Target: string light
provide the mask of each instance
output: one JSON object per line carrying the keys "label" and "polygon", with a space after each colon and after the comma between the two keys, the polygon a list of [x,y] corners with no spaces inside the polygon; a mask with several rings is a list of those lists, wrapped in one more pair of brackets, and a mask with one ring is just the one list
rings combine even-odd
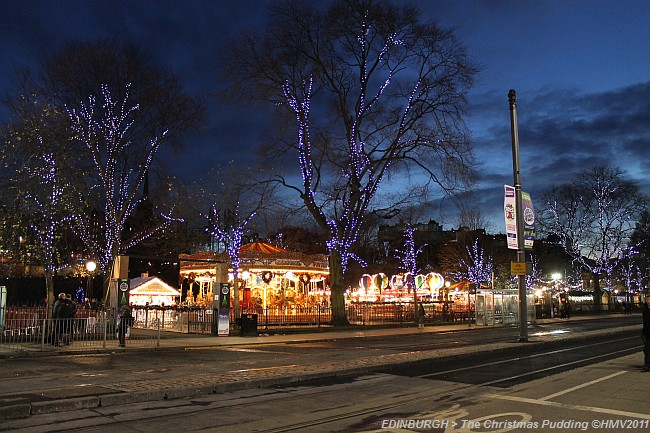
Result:
{"label": "string light", "polygon": [[216,204],[212,205],[210,213],[207,218],[209,224],[207,231],[213,236],[226,245],[226,249],[231,263],[232,269],[238,272],[240,268],[241,259],[240,258],[240,249],[242,245],[245,232],[245,228],[256,214],[254,211],[246,218],[241,220],[239,216],[239,201],[235,208],[234,221],[236,223],[227,225],[223,223],[219,210]]}
{"label": "string light", "polygon": [[491,279],[493,269],[492,258],[489,256],[485,257],[485,251],[479,244],[478,239],[475,239],[472,246],[467,246],[466,249],[468,260],[463,258],[460,261],[461,270],[452,273],[456,279],[467,281],[480,285],[482,283],[489,283]]}
{"label": "string light", "polygon": [[122,241],[122,234],[129,218],[134,212],[141,199],[136,198],[144,181],[154,157],[167,134],[167,130],[151,140],[139,162],[129,165],[133,158],[125,157],[133,143],[128,137],[128,133],[134,124],[139,105],[130,105],[130,83],[126,88],[125,95],[121,102],[115,101],[106,85],[101,86],[102,105],[100,111],[96,111],[97,101],[95,96],[90,96],[87,103],[82,101],[78,109],[68,109],[68,114],[72,122],[72,129],[74,136],[90,153],[99,182],[96,186],[100,191],[104,207],[102,228],[104,232],[103,242],[97,242],[95,226],[88,215],[75,215],[70,218],[75,232],[82,240],[88,249],[97,253],[99,267],[105,271],[109,270],[116,256],[153,235],[167,228],[174,221],[183,220],[171,217],[171,213],[162,215],[162,222],[152,228],[147,228],[126,241]]}
{"label": "string light", "polygon": [[[417,229],[409,225],[408,224],[404,231],[404,250],[395,250],[396,256],[401,262],[401,270],[413,276],[417,275],[419,273],[419,269],[417,266],[417,257],[422,251],[422,249],[425,245],[417,249],[415,248],[414,233]],[[407,283],[411,283],[411,281],[407,281]]]}

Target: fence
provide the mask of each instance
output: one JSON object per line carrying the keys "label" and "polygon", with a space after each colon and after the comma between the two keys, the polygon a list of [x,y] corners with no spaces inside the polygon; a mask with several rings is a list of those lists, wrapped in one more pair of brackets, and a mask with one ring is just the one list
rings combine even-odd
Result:
{"label": "fence", "polygon": [[[189,333],[213,333],[213,309],[194,309],[147,307],[133,307],[136,327],[147,329],[156,324],[166,331]],[[257,330],[266,330],[296,327],[304,328],[330,326],[332,315],[331,308],[322,306],[302,308],[298,307],[288,308],[243,308],[241,314],[257,314]],[[414,303],[351,303],[346,306],[347,319],[353,325],[399,325],[416,322]],[[442,302],[423,303],[425,310],[425,323],[431,324],[448,322],[474,320],[474,312],[465,310],[451,304],[445,308]],[[230,323],[236,326],[239,319],[233,315],[235,310],[231,309]]]}
{"label": "fence", "polygon": [[[75,319],[47,319],[45,307],[6,307],[4,323],[0,323],[0,346],[29,350],[39,350],[59,344],[68,344],[69,348],[100,348],[115,347],[119,346],[118,321],[112,311],[99,311],[87,308],[78,309]],[[160,346],[161,331],[191,334],[214,334],[216,329],[212,309],[205,309],[169,307],[133,307],[134,323],[126,337],[127,345]],[[330,307],[316,306],[309,308],[271,308],[243,309],[241,314],[250,313],[257,314],[257,329],[261,331],[297,327],[303,328],[329,326],[332,315]],[[416,322],[414,303],[349,303],[346,307],[347,317],[351,325],[401,325]],[[475,312],[450,303],[440,302],[423,303],[425,311],[425,323],[433,324],[475,320]],[[592,304],[580,303],[573,310],[574,314],[594,313]],[[238,319],[231,308],[230,322],[233,328],[238,328]]]}
{"label": "fence", "polygon": [[[113,315],[109,315],[105,312],[100,312],[95,316],[82,317],[71,319],[48,319],[38,314],[30,315],[26,313],[17,318],[7,318],[0,326],[0,347],[12,349],[41,351],[48,347],[66,346],[70,349],[109,348],[124,345],[151,346],[158,347],[160,340],[160,326],[156,326],[152,321],[150,329],[141,329],[136,326],[121,328],[119,317],[116,321]],[[120,341],[120,330],[124,330],[123,341]]]}

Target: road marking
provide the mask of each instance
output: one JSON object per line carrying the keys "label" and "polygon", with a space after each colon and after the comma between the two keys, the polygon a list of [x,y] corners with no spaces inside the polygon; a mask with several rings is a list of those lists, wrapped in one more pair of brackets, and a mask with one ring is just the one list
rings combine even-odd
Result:
{"label": "road marking", "polygon": [[[488,366],[497,365],[525,359],[530,359],[553,355],[558,353],[574,351],[605,344],[610,344],[609,340],[604,342],[600,342],[556,350],[549,352],[539,353],[531,355],[519,356],[498,361],[496,361],[465,367],[458,368],[417,376],[420,378],[426,378],[453,373],[465,371]],[[639,346],[637,347],[628,349],[624,349],[613,353],[617,353],[634,349],[637,350],[643,346]],[[592,358],[587,358],[583,360],[590,360],[607,355],[600,355]],[[639,339],[637,337],[628,337],[621,340]],[[576,362],[560,365],[560,367],[569,365],[582,361],[574,361]]]}
{"label": "road marking", "polygon": [[626,373],[626,371],[620,371],[609,375],[581,384],[567,389],[538,399],[538,400],[542,401],[549,400],[558,396],[580,389],[609,379],[620,375]]}
{"label": "road marking", "polygon": [[646,414],[603,408],[569,404],[522,397],[491,394],[489,394],[485,397],[492,398],[513,401],[517,402],[533,404],[573,410],[578,410],[626,417],[644,419],[650,419],[650,414]]}

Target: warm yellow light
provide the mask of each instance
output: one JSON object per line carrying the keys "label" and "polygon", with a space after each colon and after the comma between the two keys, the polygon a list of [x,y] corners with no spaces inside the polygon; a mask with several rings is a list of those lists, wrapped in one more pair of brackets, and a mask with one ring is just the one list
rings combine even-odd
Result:
{"label": "warm yellow light", "polygon": [[94,272],[96,268],[96,264],[94,261],[90,260],[87,262],[86,263],[86,268],[88,272]]}

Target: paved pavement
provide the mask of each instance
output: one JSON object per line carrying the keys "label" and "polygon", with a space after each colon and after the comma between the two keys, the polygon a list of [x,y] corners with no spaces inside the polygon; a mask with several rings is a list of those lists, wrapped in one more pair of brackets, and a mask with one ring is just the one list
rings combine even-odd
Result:
{"label": "paved pavement", "polygon": [[[382,368],[429,360],[452,359],[478,352],[501,351],[527,345],[555,343],[564,339],[585,339],[587,335],[613,333],[626,329],[636,328],[640,329],[640,325],[629,326],[630,321],[624,321],[621,326],[604,330],[574,333],[570,336],[562,334],[538,335],[531,331],[528,342],[493,343],[444,349],[363,357],[335,363],[325,363],[295,366],[289,371],[280,368],[252,369],[234,375],[227,371],[222,374],[196,374],[164,379],[126,381],[87,387],[87,392],[80,392],[80,388],[63,388],[52,394],[52,389],[25,389],[19,377],[9,381],[3,380],[0,392],[0,420],[25,418],[31,415],[134,403],[187,397],[291,383],[313,379],[365,373]],[[50,351],[32,353],[28,356],[41,356],[45,363],[48,356],[53,356],[88,353],[151,350],[194,349],[275,343],[290,343],[309,342],[350,338],[390,336],[423,333],[448,332],[454,330],[472,330],[477,332],[488,327],[464,324],[430,326],[422,330],[412,327],[354,330],[325,330],[318,332],[263,335],[256,337],[243,337],[235,336],[223,337],[180,335],[176,337],[161,339],[159,348],[134,347],[103,349],[81,349],[60,348]],[[15,357],[27,355],[22,352],[2,350],[0,354],[0,365],[10,362]],[[575,316],[572,321],[591,320],[591,316]],[[537,323],[547,323],[561,319],[542,319]],[[640,323],[640,318],[633,323]],[[32,379],[30,386],[35,386]]]}

